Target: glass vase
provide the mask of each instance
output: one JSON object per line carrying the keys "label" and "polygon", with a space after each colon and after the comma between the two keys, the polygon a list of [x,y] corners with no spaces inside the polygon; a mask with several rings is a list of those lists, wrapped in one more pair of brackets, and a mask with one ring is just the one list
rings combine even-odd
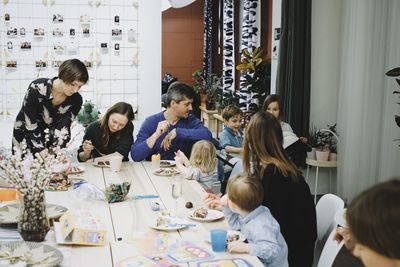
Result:
{"label": "glass vase", "polygon": [[26,241],[32,241],[39,242],[43,241],[46,235],[50,228],[49,220],[47,215],[46,210],[45,194],[44,189],[33,188],[27,190],[20,199],[20,209],[18,221],[18,231],[23,239]]}

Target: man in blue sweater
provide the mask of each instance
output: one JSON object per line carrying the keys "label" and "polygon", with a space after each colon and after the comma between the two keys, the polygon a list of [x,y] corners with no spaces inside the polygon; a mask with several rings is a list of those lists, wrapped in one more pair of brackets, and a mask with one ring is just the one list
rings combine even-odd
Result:
{"label": "man in blue sweater", "polygon": [[140,129],[136,139],[131,149],[131,156],[134,161],[150,160],[152,155],[160,153],[163,160],[173,160],[177,151],[180,150],[188,157],[190,157],[191,146],[198,140],[212,140],[212,133],[203,125],[201,121],[191,114],[193,98],[195,97],[195,93],[191,87],[181,83],[175,83],[168,89],[167,96],[167,107],[166,111],[155,114],[145,119]]}

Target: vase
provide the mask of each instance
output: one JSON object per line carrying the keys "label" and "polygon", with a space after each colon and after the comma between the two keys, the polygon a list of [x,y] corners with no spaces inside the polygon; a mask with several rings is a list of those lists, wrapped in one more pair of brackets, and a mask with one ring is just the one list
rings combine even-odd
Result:
{"label": "vase", "polygon": [[337,161],[337,153],[330,153],[329,156],[329,161]]}
{"label": "vase", "polygon": [[319,161],[328,161],[329,157],[329,152],[330,154],[329,150],[327,151],[316,150],[316,160]]}
{"label": "vase", "polygon": [[18,231],[23,239],[26,241],[32,241],[39,242],[43,241],[46,235],[50,228],[49,220],[47,215],[46,210],[45,194],[44,189],[32,188],[25,191],[21,198],[20,209],[18,221]]}
{"label": "vase", "polygon": [[313,147],[311,151],[309,152],[307,152],[307,158],[311,159],[312,160],[316,160],[316,148]]}

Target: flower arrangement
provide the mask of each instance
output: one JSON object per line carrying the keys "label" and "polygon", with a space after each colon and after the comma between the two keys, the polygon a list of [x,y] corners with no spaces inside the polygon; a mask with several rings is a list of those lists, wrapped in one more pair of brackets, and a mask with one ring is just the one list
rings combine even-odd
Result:
{"label": "flower arrangement", "polygon": [[[58,146],[45,149],[39,153],[33,154],[28,148],[25,140],[21,142],[19,146],[15,146],[13,155],[9,152],[2,151],[1,157],[3,158],[0,162],[0,177],[13,186],[22,194],[20,212],[18,226],[19,231],[24,240],[31,241],[43,241],[50,227],[46,211],[45,195],[44,191],[53,171],[63,171],[65,163],[69,163],[65,148],[60,147],[66,138],[62,131],[55,130],[55,136]],[[46,142],[49,142],[49,132],[47,128],[45,131]]]}

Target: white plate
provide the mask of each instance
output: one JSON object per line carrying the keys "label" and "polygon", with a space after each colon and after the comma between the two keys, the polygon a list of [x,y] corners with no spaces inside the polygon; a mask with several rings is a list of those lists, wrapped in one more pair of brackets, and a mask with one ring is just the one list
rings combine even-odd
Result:
{"label": "white plate", "polygon": [[188,213],[188,217],[193,220],[199,221],[206,222],[214,221],[219,219],[224,218],[224,216],[223,212],[216,210],[209,209],[208,212],[207,216],[205,218],[201,218],[193,216],[193,214],[195,211],[196,210],[191,211]]}
{"label": "white plate", "polygon": [[70,174],[77,174],[81,173],[85,171],[85,168],[81,166],[74,166],[70,167],[69,175]]}
{"label": "white plate", "polygon": [[14,241],[10,242],[0,242],[0,252],[7,252],[11,254],[11,257],[15,256],[16,258],[20,255],[30,254],[29,260],[22,262],[29,266],[59,266],[63,260],[63,256],[61,252],[57,249],[51,246],[39,243],[32,242],[18,241]]}
{"label": "white plate", "polygon": [[[184,220],[177,218],[170,218],[170,222],[169,224],[161,225],[157,226],[155,222],[150,223],[149,226],[151,228],[162,231],[170,231],[182,229],[187,227],[188,222],[185,220]],[[183,225],[180,225],[181,224]]]}
{"label": "white plate", "polygon": [[[171,160],[160,160],[160,168],[166,168],[175,167],[176,165],[175,161]],[[163,167],[162,163],[163,165],[163,162],[165,162],[164,165],[165,164]]]}
{"label": "white plate", "polygon": [[[96,161],[93,165],[97,167],[108,168],[110,168],[109,161],[107,160],[98,160],[100,161]],[[104,162],[108,162],[108,165],[103,163]]]}
{"label": "white plate", "polygon": [[335,222],[339,225],[343,227],[348,227],[347,222],[345,217],[346,213],[346,209],[345,209],[338,211],[335,215]]}
{"label": "white plate", "polygon": [[172,167],[174,168],[164,168],[156,169],[153,173],[154,175],[161,176],[171,176],[178,175],[180,174],[178,170],[177,169],[177,168]]}
{"label": "white plate", "polygon": [[[16,203],[14,204],[6,205],[0,208],[0,224],[13,224],[18,223],[19,209],[20,204]],[[62,206],[58,205],[50,204],[46,204],[46,209],[49,219],[55,219],[61,217],[68,209]]]}
{"label": "white plate", "polygon": [[[236,235],[239,235],[239,241],[245,241],[246,238],[245,237],[240,231],[231,230],[227,230],[227,236],[228,236],[227,240],[229,240],[229,237]],[[205,238],[205,240],[209,243],[211,243],[210,234],[209,232],[208,234]]]}

